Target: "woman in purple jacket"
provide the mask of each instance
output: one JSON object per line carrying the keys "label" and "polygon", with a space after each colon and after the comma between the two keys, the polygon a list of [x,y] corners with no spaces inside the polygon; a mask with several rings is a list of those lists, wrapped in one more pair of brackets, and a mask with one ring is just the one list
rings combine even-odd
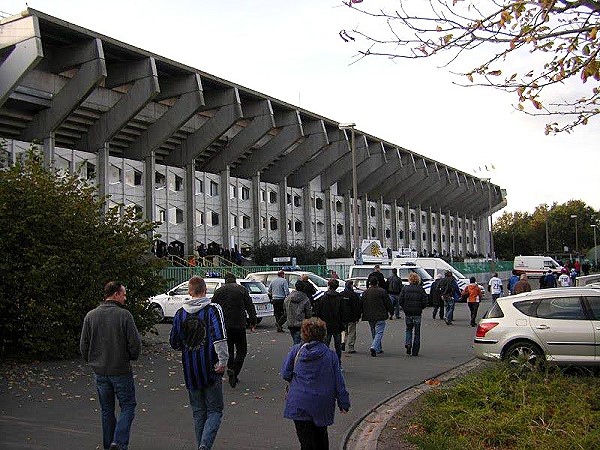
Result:
{"label": "woman in purple jacket", "polygon": [[327,427],[334,422],[336,400],[341,413],[347,413],[350,407],[349,397],[336,353],[323,343],[327,330],[325,322],[320,319],[313,317],[302,322],[301,329],[301,336],[304,343],[294,345],[284,361],[281,371],[283,379],[290,383],[284,410],[284,417],[294,421],[298,438],[301,445],[301,450],[329,450]]}

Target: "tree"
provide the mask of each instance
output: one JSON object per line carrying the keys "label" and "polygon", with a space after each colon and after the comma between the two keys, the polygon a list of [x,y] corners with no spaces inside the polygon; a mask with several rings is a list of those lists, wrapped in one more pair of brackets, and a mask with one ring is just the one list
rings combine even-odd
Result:
{"label": "tree", "polygon": [[73,356],[77,351],[83,316],[103,299],[103,288],[106,281],[117,280],[127,285],[128,295],[126,306],[133,314],[137,325],[142,333],[154,327],[154,320],[145,300],[163,289],[164,281],[158,273],[162,263],[150,253],[151,243],[147,236],[155,227],[155,223],[135,219],[133,210],[125,208],[123,214],[116,207],[104,213],[105,199],[97,198],[97,189],[73,174],[45,170],[38,154],[31,149],[24,162],[0,172],[0,290],[0,316],[4,319],[0,331],[0,357],[58,358]]}
{"label": "tree", "polygon": [[549,116],[552,121],[546,124],[545,134],[572,131],[577,125],[584,125],[600,114],[600,0],[431,0],[427,2],[419,0],[399,0],[393,4],[399,9],[368,10],[355,6],[359,1],[351,0],[343,2],[353,9],[384,23],[374,32],[360,29],[340,30],[340,36],[347,42],[359,41],[365,45],[358,53],[359,58],[375,55],[393,58],[416,59],[445,55],[444,66],[456,64],[466,57],[475,58],[478,62],[454,73],[465,78],[459,85],[487,86],[515,93],[519,99],[515,107],[526,114]]}
{"label": "tree", "polygon": [[[562,204],[555,203],[550,207],[545,204],[539,205],[532,214],[527,212],[503,213],[494,223],[494,236],[496,253],[500,259],[510,260],[519,255],[543,254],[548,253],[554,255],[570,253],[574,256],[578,252],[583,255],[593,247],[593,231],[589,225],[595,222],[594,218],[599,217],[599,213],[579,200],[572,200]],[[575,235],[575,222],[571,215],[577,215],[577,222],[579,249],[575,249],[576,242]],[[548,251],[546,251],[546,229],[548,233]],[[568,251],[563,250],[567,247]]]}

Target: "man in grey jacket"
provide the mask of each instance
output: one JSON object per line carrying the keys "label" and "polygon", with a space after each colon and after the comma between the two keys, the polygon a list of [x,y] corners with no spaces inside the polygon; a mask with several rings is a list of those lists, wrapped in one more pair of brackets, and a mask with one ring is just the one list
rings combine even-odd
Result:
{"label": "man in grey jacket", "polygon": [[[133,318],[130,312],[123,308],[126,298],[126,288],[120,283],[111,280],[104,288],[104,301],[96,308],[88,312],[84,319],[80,342],[80,350],[83,357],[93,370],[102,416],[103,448],[113,450],[128,450],[131,425],[134,417],[136,403],[134,383],[130,361],[139,358],[141,346],[141,339]],[[117,421],[115,415],[115,395],[118,400],[121,411]]]}
{"label": "man in grey jacket", "polygon": [[284,301],[290,292],[288,282],[285,278],[285,271],[279,270],[277,278],[273,279],[269,285],[268,290],[268,294],[273,305],[275,319],[277,332],[284,332],[283,325],[286,321],[286,317],[284,307]]}

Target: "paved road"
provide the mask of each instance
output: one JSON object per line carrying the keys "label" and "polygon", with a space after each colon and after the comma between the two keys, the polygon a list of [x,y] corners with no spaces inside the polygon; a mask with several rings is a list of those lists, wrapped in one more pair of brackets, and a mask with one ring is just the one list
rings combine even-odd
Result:
{"label": "paved road", "polygon": [[[0,385],[0,449],[28,450],[49,449],[101,448],[101,434],[98,404],[89,369],[78,360],[1,368]],[[404,320],[388,321],[383,343],[384,354],[374,358],[368,355],[370,336],[368,323],[360,323],[358,329],[357,354],[343,356],[343,366],[352,404],[351,411],[347,415],[336,414],[336,424],[329,428],[331,448],[338,448],[344,434],[357,420],[378,403],[404,389],[471,359],[471,345],[474,329],[469,326],[468,309],[463,303],[457,306],[455,326],[448,326],[441,320],[432,320],[430,307],[425,311],[422,329],[422,345],[419,358],[408,357],[403,350]],[[248,334],[249,353],[237,387],[233,389],[224,383],[226,409],[223,423],[214,446],[215,450],[234,449],[298,449],[293,423],[282,417],[284,383],[278,375],[281,363],[291,344],[290,335],[276,333],[273,321],[270,317],[259,326],[256,333]],[[170,324],[160,324],[158,328],[159,335],[150,337],[141,358],[135,365],[138,405],[130,446],[132,450],[162,450],[166,449],[193,450],[195,446],[192,421],[178,353],[171,351],[167,343]],[[490,303],[482,303],[480,311],[485,311]]]}

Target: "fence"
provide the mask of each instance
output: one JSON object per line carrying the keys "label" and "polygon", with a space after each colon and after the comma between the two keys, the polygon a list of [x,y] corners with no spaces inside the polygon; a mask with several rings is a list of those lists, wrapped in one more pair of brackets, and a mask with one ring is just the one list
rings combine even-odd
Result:
{"label": "fence", "polygon": [[[245,278],[248,273],[280,270],[281,266],[264,265],[266,266],[234,266],[184,267],[168,267],[162,270],[162,276],[168,280],[168,287],[169,289],[187,280],[193,276],[210,277],[223,277],[225,273],[230,272],[234,274],[237,278]],[[458,262],[452,263],[452,266],[467,276],[473,275],[490,274],[490,261],[486,262]],[[295,270],[310,271],[326,279],[329,275],[329,269],[324,265],[305,265]],[[513,261],[496,261],[495,268],[495,272],[510,272],[513,267]],[[347,275],[347,266],[338,266],[329,267],[336,271],[340,278],[344,279]]]}
{"label": "fence", "polygon": [[[173,287],[188,280],[193,276],[210,277],[223,277],[225,273],[230,272],[234,274],[237,278],[244,278],[250,273],[268,271],[275,271],[281,269],[281,266],[273,266],[268,265],[264,266],[235,266],[185,267],[169,267],[162,269],[161,274],[168,282],[168,290]],[[328,278],[328,268],[324,265],[305,265],[294,269],[297,270],[312,272],[325,278]]]}

